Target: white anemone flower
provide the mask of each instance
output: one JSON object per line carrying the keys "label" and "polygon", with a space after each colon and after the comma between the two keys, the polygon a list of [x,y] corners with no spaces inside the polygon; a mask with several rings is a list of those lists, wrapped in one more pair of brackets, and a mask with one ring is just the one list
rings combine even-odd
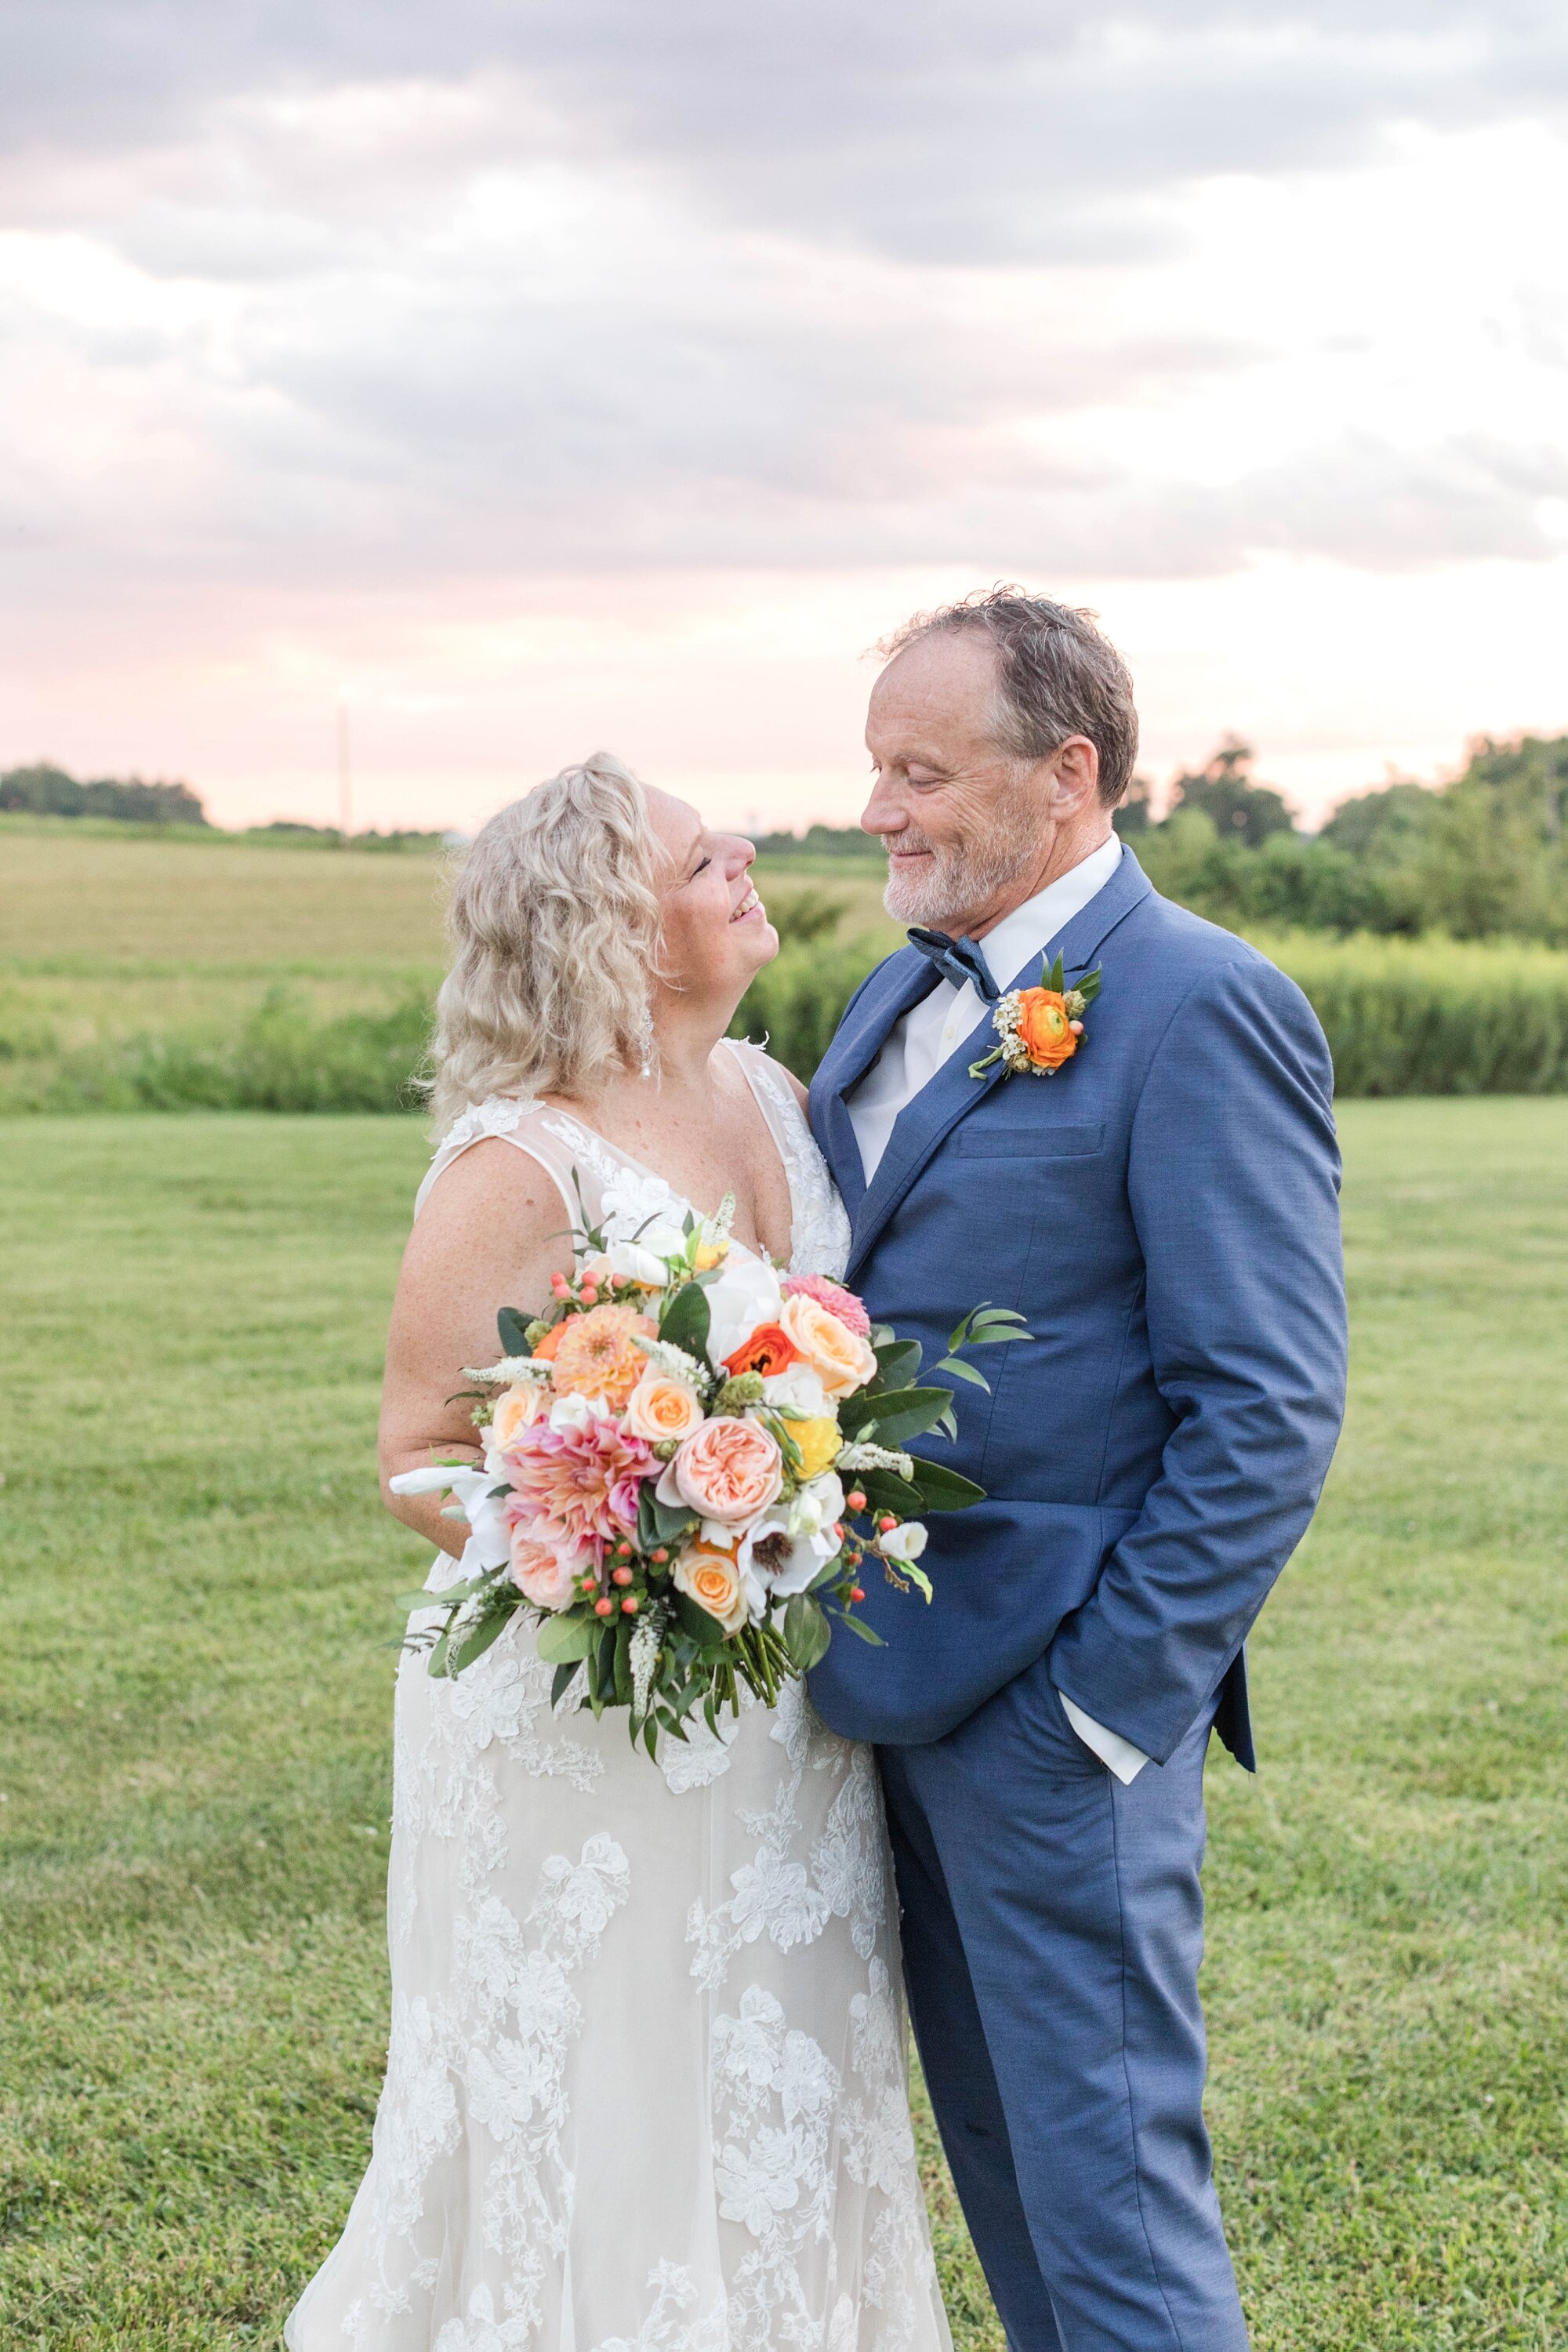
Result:
{"label": "white anemone flower", "polygon": [[829,1474],[802,1489],[786,1503],[781,1499],[758,1516],[747,1530],[737,1551],[737,1566],[746,1590],[749,1610],[754,1621],[763,1615],[768,1598],[786,1599],[805,1591],[839,1549],[841,1538],[835,1530],[843,1510],[843,1489],[837,1479]]}

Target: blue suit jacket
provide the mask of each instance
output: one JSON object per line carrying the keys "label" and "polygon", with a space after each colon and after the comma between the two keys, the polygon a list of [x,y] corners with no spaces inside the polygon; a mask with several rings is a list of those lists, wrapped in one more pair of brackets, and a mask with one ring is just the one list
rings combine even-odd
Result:
{"label": "blue suit jacket", "polygon": [[[937,1355],[963,1312],[984,1300],[1023,1311],[1031,1338],[975,1357],[993,1391],[959,1390],[957,1446],[930,1436],[918,1446],[987,1488],[984,1505],[931,1517],[931,1607],[869,1578],[863,1613],[889,1644],[878,1650],[839,1633],[810,1683],[819,1712],[841,1734],[897,1745],[938,1739],[1045,1653],[1058,1689],[1161,1762],[1217,1696],[1216,1727],[1241,1762],[1253,1765],[1242,1648],[1248,1628],[1314,1510],[1342,1417],[1346,1345],[1331,1056],[1314,1013],[1298,988],[1250,946],[1160,898],[1129,850],[1110,882],[1058,937],[1068,981],[1103,964],[1080,1052],[1054,1076],[967,1073],[994,1041],[988,1018],[903,1110],[868,1190],[845,1098],[876,1059],[893,1024],[936,983],[931,965],[908,948],[878,967],[854,998],[811,1088],[812,1123],[849,1208],[854,1235],[848,1277],[874,1314]],[[1037,960],[1005,984],[1035,984]]]}

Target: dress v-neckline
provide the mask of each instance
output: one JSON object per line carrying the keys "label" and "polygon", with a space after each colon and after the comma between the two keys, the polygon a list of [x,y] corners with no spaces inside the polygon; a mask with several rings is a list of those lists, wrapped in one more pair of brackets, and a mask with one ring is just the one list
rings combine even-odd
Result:
{"label": "dress v-neckline", "polygon": [[[798,1208],[788,1157],[745,1056],[742,1041],[725,1037],[719,1044],[730,1049],[763,1119],[777,1158],[790,1207],[790,1246],[781,1261],[763,1246],[757,1248],[731,1237],[731,1245],[759,1264],[787,1266],[794,1253]],[[569,1119],[637,1173],[664,1185],[668,1192],[702,1223],[712,1224],[719,1212],[703,1213],[689,1196],[678,1194],[666,1175],[627,1150],[574,1111],[544,1097],[537,1097],[543,1109]]]}

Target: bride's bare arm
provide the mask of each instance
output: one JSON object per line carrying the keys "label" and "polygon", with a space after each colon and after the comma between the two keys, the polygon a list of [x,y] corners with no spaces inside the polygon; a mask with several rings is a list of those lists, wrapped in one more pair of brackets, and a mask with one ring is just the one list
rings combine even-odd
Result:
{"label": "bride's bare arm", "polygon": [[415,1225],[403,1261],[389,1331],[379,1438],[383,1500],[396,1517],[455,1557],[461,1552],[467,1531],[461,1523],[441,1517],[443,1496],[395,1496],[387,1485],[393,1475],[429,1465],[433,1454],[477,1456],[468,1401],[447,1402],[465,1384],[460,1368],[494,1362],[500,1351],[495,1316],[503,1304],[536,1313],[548,1302],[551,1272],[570,1270],[572,1253],[562,1197],[546,1171],[525,1152],[494,1137],[473,1145],[441,1175]]}

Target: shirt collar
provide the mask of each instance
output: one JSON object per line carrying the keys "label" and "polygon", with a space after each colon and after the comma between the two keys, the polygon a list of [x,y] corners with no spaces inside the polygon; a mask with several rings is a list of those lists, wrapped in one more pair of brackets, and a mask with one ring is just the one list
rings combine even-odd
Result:
{"label": "shirt collar", "polygon": [[1041,953],[1048,942],[1104,887],[1117,869],[1122,856],[1122,844],[1116,835],[998,922],[980,942],[997,985],[1005,990],[1031,957]]}

